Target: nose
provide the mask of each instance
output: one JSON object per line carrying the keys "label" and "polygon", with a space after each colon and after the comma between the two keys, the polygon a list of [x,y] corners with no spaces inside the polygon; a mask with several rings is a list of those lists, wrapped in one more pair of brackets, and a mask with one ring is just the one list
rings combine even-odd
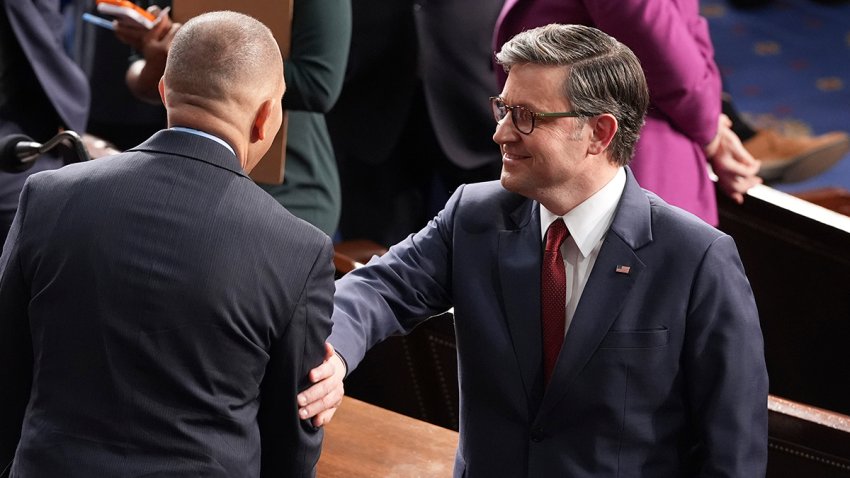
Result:
{"label": "nose", "polygon": [[497,123],[493,138],[494,142],[500,145],[515,141],[518,139],[518,132],[513,125],[512,120],[513,119],[508,117],[513,113],[509,112],[502,120]]}

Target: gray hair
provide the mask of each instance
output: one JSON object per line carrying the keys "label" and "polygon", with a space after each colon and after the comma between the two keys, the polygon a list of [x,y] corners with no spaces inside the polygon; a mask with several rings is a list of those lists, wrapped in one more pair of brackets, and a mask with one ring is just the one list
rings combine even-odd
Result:
{"label": "gray hair", "polygon": [[568,72],[564,87],[564,92],[573,109],[595,113],[610,113],[617,119],[619,128],[610,145],[612,158],[618,165],[627,165],[632,158],[649,102],[649,94],[644,74],[638,59],[630,49],[612,37],[595,28],[579,25],[550,24],[520,33],[507,42],[495,56],[507,73],[514,65],[531,64],[567,67]]}
{"label": "gray hair", "polygon": [[[256,94],[257,82],[268,83],[272,73],[278,75],[283,61],[277,43],[269,29],[259,21],[244,14],[228,11],[218,11],[199,15],[186,22],[176,33],[170,48],[164,75],[169,88],[182,93],[206,99],[226,99],[240,94],[249,95]],[[274,84],[267,87],[273,88]]]}

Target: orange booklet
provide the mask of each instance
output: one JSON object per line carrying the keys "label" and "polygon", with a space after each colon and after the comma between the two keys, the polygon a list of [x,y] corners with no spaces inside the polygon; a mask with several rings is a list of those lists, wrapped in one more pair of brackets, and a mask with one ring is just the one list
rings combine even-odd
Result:
{"label": "orange booklet", "polygon": [[113,16],[120,20],[124,19],[134,21],[149,29],[156,25],[158,18],[130,1],[126,0],[97,0],[97,10],[101,13]]}

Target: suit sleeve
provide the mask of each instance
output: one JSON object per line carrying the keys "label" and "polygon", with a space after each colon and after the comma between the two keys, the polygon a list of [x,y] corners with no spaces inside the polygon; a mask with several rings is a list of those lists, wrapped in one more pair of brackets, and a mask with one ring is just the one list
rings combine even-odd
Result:
{"label": "suit sleeve", "polygon": [[20,438],[22,422],[30,394],[33,365],[33,353],[27,311],[29,299],[29,292],[24,278],[20,256],[20,237],[25,217],[29,186],[29,180],[23,189],[17,213],[6,241],[0,261],[0,385],[0,455],[0,477],[6,476]]}
{"label": "suit sleeve", "polygon": [[349,373],[354,370],[369,349],[390,336],[407,334],[430,317],[448,310],[452,305],[450,280],[454,215],[465,189],[462,185],[448,201],[444,209],[420,231],[394,246],[383,256],[374,258],[365,266],[347,274],[337,282],[337,291],[334,299],[333,332],[328,340],[345,360]]}
{"label": "suit sleeve", "polygon": [[306,2],[296,2],[294,7],[290,57],[285,60],[284,68],[285,80],[287,88],[284,96],[283,105],[285,109],[326,113],[332,108],[341,93],[351,39],[351,2],[347,0],[314,0]]}
{"label": "suit sleeve", "polygon": [[308,275],[295,310],[286,329],[277,343],[273,344],[267,369],[261,388],[261,404],[258,417],[262,447],[262,476],[313,477],[321,451],[323,430],[313,427],[309,421],[300,420],[297,413],[296,394],[310,386],[308,375],[310,370],[322,363],[324,356],[324,344],[331,330],[331,318],[334,288],[333,250],[329,238],[323,235],[324,241]]}
{"label": "suit sleeve", "polygon": [[690,406],[691,423],[695,424],[698,448],[695,455],[703,459],[694,476],[765,476],[767,455],[767,411],[768,379],[764,356],[763,340],[755,302],[732,238],[723,235],[710,246],[700,267],[692,294],[683,353]]}
{"label": "suit sleeve", "polygon": [[[678,129],[699,145],[707,145],[716,134],[718,118],[721,111],[721,83],[706,20],[698,15],[698,2],[681,2],[669,0],[591,0],[585,4],[596,26],[628,46],[639,59],[644,70],[650,92],[652,106],[667,118]],[[691,7],[694,11],[683,11]]]}

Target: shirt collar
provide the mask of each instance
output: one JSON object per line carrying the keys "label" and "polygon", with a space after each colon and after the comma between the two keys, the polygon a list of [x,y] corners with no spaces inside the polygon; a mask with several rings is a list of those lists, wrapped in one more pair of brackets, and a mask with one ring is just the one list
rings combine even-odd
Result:
{"label": "shirt collar", "polygon": [[609,228],[626,183],[626,176],[624,168],[620,167],[614,177],[601,189],[562,216],[557,216],[541,205],[540,210],[541,238],[543,240],[550,224],[558,218],[562,217],[582,256],[586,257],[605,235]]}
{"label": "shirt collar", "polygon": [[236,156],[235,150],[224,140],[214,135],[195,129],[186,127],[178,126],[174,126],[170,128],[172,130],[184,132],[204,137],[215,141],[224,146],[232,153]]}

